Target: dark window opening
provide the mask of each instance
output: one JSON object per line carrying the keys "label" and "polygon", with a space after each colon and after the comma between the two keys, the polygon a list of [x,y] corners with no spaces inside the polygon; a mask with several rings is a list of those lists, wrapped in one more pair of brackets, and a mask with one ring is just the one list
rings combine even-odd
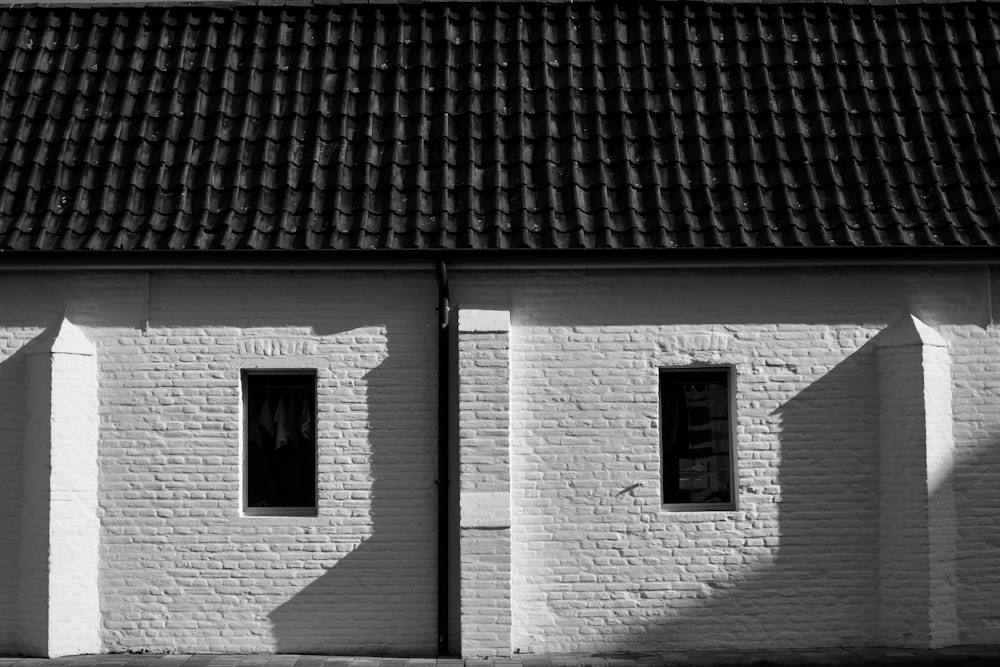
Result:
{"label": "dark window opening", "polygon": [[246,451],[245,456],[245,500],[247,513],[272,514],[299,514],[316,507],[316,375],[308,372],[247,372],[244,377]]}
{"label": "dark window opening", "polygon": [[728,369],[660,369],[661,420],[661,452],[663,472],[663,504],[706,505],[702,509],[729,509],[735,507],[733,456],[730,409],[730,374]]}

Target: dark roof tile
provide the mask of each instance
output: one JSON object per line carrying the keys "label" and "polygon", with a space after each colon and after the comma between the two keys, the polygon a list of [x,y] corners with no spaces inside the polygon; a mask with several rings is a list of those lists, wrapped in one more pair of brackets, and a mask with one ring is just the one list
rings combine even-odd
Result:
{"label": "dark roof tile", "polygon": [[985,3],[908,6],[645,4],[497,4],[274,8],[38,9],[0,11],[0,248],[11,249],[647,248],[997,245],[1000,126],[994,92],[1000,84],[1000,7]]}

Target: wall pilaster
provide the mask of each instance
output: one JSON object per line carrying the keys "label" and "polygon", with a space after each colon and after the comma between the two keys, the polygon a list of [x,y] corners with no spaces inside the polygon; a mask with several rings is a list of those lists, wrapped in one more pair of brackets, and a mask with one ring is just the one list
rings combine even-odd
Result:
{"label": "wall pilaster", "polygon": [[956,523],[952,476],[954,457],[950,357],[946,341],[926,324],[908,314],[883,332],[876,341],[880,405],[879,572],[879,611],[881,640],[890,645],[934,648],[957,643],[955,568]]}
{"label": "wall pilaster", "polygon": [[63,319],[53,337],[41,341],[28,354],[27,365],[24,486],[21,538],[22,579],[19,592],[24,650],[30,654],[52,657],[101,651],[98,585],[100,524],[98,514],[98,427],[97,362],[94,348],[80,329]]}
{"label": "wall pilaster", "polygon": [[511,654],[511,544],[509,422],[509,391],[510,317],[508,311],[464,309],[458,315],[458,400],[459,440],[461,652],[463,656]]}

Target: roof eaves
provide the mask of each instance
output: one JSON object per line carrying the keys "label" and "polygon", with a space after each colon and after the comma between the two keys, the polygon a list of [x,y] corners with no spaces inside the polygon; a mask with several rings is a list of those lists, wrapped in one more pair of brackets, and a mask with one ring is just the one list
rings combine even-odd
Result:
{"label": "roof eaves", "polygon": [[518,270],[551,269],[578,270],[676,268],[824,267],[934,265],[971,266],[1000,265],[1000,247],[957,247],[787,248],[587,249],[533,250],[503,249],[473,250],[450,249],[400,250],[273,250],[265,251],[243,250],[83,251],[0,251],[0,271],[224,270],[275,270],[286,271],[369,270],[392,271],[425,270],[442,260],[455,270]]}

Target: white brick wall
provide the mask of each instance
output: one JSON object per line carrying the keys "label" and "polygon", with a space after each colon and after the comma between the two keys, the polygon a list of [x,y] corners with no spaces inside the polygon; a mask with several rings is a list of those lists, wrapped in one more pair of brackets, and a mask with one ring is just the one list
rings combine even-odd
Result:
{"label": "white brick wall", "polygon": [[19,448],[23,464],[20,468],[22,493],[19,505],[21,512],[18,528],[10,542],[18,545],[20,553],[16,568],[11,570],[7,584],[14,594],[13,631],[12,639],[17,649],[36,655],[47,655],[49,632],[49,547],[50,515],[49,510],[51,459],[49,447],[52,406],[51,384],[45,379],[52,376],[52,358],[46,354],[35,354],[25,363],[24,384],[24,428],[23,447]]}
{"label": "white brick wall", "polygon": [[[959,539],[957,556],[958,610],[961,644],[1000,643],[1000,614],[996,602],[1000,597],[1000,488],[1000,385],[1000,331],[997,327],[1000,318],[995,311],[988,325],[985,316],[978,326],[962,326],[958,323],[944,329],[951,344],[953,385],[955,454],[956,466],[953,482]],[[992,303],[997,304],[996,295],[1000,293],[1000,284],[994,276]]]}
{"label": "white brick wall", "polygon": [[[927,269],[712,270],[479,273],[452,271],[452,295],[463,308],[511,310],[512,648],[531,651],[873,644],[877,633],[878,423],[873,337],[907,306],[949,341],[953,364],[958,617],[962,642],[1000,642],[1000,562],[993,556],[1000,551],[1000,334],[990,323],[985,270]],[[102,639],[104,650],[434,652],[436,644],[436,299],[431,268],[425,273],[173,273],[136,274],[0,275],[0,289],[13,296],[0,313],[0,462],[0,530],[20,531],[24,364],[20,350],[70,306],[70,318],[85,327],[98,349],[101,410],[100,462]],[[317,368],[320,397],[320,516],[288,519],[240,517],[240,368],[285,366]],[[735,366],[741,506],[734,512],[673,514],[660,508],[656,369],[695,362]],[[14,650],[16,605],[7,585],[18,577],[17,557],[0,541],[0,650]]]}
{"label": "white brick wall", "polygon": [[[514,648],[532,651],[876,644],[877,640],[878,420],[873,349],[867,343],[907,305],[952,336],[955,330],[979,332],[987,317],[983,270],[789,270],[781,271],[665,271],[544,274],[511,278],[498,291],[495,280],[453,272],[453,292],[465,307],[490,307],[507,302],[512,311]],[[708,514],[663,512],[659,507],[656,367],[696,362],[736,366],[741,495],[739,511]],[[967,607],[996,598],[963,584]]]}
{"label": "white brick wall", "polygon": [[[436,473],[433,277],[297,273],[291,281],[253,274],[153,276],[148,332],[105,351],[107,409],[103,456],[106,543],[104,576],[106,642],[110,649],[257,651],[433,652],[435,645]],[[251,367],[316,368],[318,380],[319,517],[294,519],[240,518],[240,369]]]}
{"label": "white brick wall", "polygon": [[[595,650],[628,646],[636,649],[848,643],[871,643],[874,524],[872,450],[876,414],[867,362],[848,360],[877,329],[838,324],[836,315],[847,316],[851,296],[840,292],[842,313],[822,312],[800,283],[716,278],[701,286],[687,275],[648,274],[635,286],[611,275],[609,287],[587,285],[598,294],[537,307],[535,319],[515,329],[514,357],[515,413],[515,506],[525,506],[515,522],[515,647],[527,650]],[[674,514],[660,509],[657,368],[705,363],[735,365],[740,511]],[[606,290],[616,289],[622,295],[614,300]]]}
{"label": "white brick wall", "polygon": [[[62,309],[64,300],[75,304],[76,320],[93,332],[100,364],[101,429],[100,460],[102,637],[105,650],[196,651],[327,651],[428,654],[435,650],[436,564],[436,399],[433,272],[423,277],[300,273],[285,279],[247,273],[153,274],[146,306],[146,275],[83,275],[61,280],[44,276],[0,275],[5,293],[17,295],[14,308],[5,308],[5,355],[15,352],[23,340],[37,335]],[[309,518],[240,517],[240,368],[259,367],[317,368],[320,406],[319,516]],[[16,435],[2,442],[3,458],[20,459],[18,411],[0,414],[0,432]],[[24,380],[22,365],[11,365],[11,378],[0,377],[7,405],[13,405]],[[2,636],[0,650],[14,645],[14,637]],[[0,608],[12,617],[13,601]],[[4,581],[15,578],[8,565]]]}
{"label": "white brick wall", "polygon": [[510,461],[510,312],[503,310],[462,310],[458,311],[457,378],[458,400],[460,517],[459,521],[461,648],[462,655],[509,655],[511,651],[511,530]]}
{"label": "white brick wall", "polygon": [[[29,344],[47,329],[55,326],[63,315],[79,323],[100,327],[103,334],[108,335],[119,327],[130,333],[142,322],[141,309],[144,305],[141,275],[66,276],[55,273],[35,272],[29,274],[0,274],[3,298],[0,307],[0,530],[4,536],[21,535],[23,523],[24,499],[31,496],[24,483],[24,469],[29,452],[25,449],[27,397],[27,353]],[[24,627],[25,614],[20,612],[18,601],[22,572],[19,566],[21,539],[2,539],[0,543],[0,651],[23,650],[26,631],[29,635],[37,629]],[[36,518],[32,525],[43,525]]]}

